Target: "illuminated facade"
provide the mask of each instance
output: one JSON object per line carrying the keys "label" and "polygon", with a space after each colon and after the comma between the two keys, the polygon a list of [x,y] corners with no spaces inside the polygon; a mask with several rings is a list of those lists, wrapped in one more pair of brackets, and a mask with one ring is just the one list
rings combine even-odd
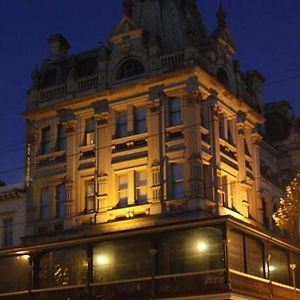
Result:
{"label": "illuminated facade", "polygon": [[[241,72],[237,61],[232,60],[235,52],[222,8],[217,12],[217,28],[210,36],[204,26],[195,1],[124,1],[124,15],[110,37],[109,44],[74,56],[67,55],[69,44],[63,36],[56,34],[49,37],[50,56],[32,73],[33,85],[28,94],[28,106],[24,116],[27,121],[27,158],[26,182],[28,189],[27,221],[23,247],[1,251],[1,272],[12,265],[21,275],[16,287],[9,276],[1,279],[2,294],[5,299],[109,299],[267,299],[292,299],[297,296],[296,283],[300,286],[300,276],[291,265],[300,263],[300,249],[272,234],[272,198],[268,203],[263,196],[266,187],[276,187],[272,182],[262,180],[260,160],[261,153],[266,159],[273,153],[266,145],[262,148],[261,128],[264,122],[262,96],[263,77],[256,71]],[[19,295],[9,294],[18,291]]]}

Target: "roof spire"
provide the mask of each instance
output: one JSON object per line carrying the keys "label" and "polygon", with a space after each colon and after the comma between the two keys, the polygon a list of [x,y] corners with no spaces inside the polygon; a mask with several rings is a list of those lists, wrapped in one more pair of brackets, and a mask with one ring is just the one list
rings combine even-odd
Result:
{"label": "roof spire", "polygon": [[217,24],[219,28],[225,28],[227,27],[226,20],[226,14],[223,7],[222,3],[220,1],[220,4],[218,10],[216,14],[217,20]]}
{"label": "roof spire", "polygon": [[124,14],[129,17],[131,17],[132,13],[132,4],[133,6],[132,0],[123,0]]}

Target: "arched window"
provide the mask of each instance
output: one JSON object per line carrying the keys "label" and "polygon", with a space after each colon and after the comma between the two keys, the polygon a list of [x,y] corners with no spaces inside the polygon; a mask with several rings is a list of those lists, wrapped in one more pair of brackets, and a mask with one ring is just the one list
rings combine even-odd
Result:
{"label": "arched window", "polygon": [[130,59],[122,64],[119,68],[116,78],[118,80],[120,80],[138,75],[144,73],[144,67],[142,63],[135,59]]}
{"label": "arched window", "polygon": [[217,72],[217,77],[218,81],[222,84],[227,88],[230,89],[230,82],[229,77],[225,70],[223,68],[219,68]]}

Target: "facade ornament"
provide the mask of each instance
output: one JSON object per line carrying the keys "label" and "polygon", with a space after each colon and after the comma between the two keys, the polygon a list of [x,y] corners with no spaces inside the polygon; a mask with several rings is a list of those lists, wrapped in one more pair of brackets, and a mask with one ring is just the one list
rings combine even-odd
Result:
{"label": "facade ornament", "polygon": [[150,87],[149,94],[148,98],[149,102],[148,106],[150,107],[152,111],[157,111],[160,106],[161,102],[161,98],[163,94],[164,86],[162,85],[158,85],[160,86],[156,86],[151,88]]}
{"label": "facade ornament", "polygon": [[237,114],[237,131],[239,135],[244,135],[244,134],[246,127],[246,122],[247,118],[245,113],[241,111],[238,111]]}
{"label": "facade ornament", "polygon": [[39,71],[37,66],[35,66],[34,70],[33,70],[31,75],[32,81],[32,87],[34,88],[38,88],[39,86],[40,81],[41,77],[41,75],[40,71]]}
{"label": "facade ornament", "polygon": [[128,17],[130,18],[132,14],[132,4],[133,6],[132,0],[123,0],[124,14]]}
{"label": "facade ornament", "polygon": [[262,139],[263,139],[262,137],[258,132],[257,126],[253,129],[252,134],[252,139],[254,144],[259,144]]}
{"label": "facade ornament", "polygon": [[221,3],[220,2],[219,8],[216,15],[217,19],[217,23],[218,27],[223,29],[227,27],[226,20],[226,14],[223,7]]}
{"label": "facade ornament", "polygon": [[106,125],[108,122],[108,120],[110,113],[108,101],[107,99],[103,99],[92,103],[92,106],[94,110],[95,116],[96,122],[97,120],[98,125]]}
{"label": "facade ornament", "polygon": [[200,84],[197,78],[198,77],[192,76],[186,82],[186,91],[188,96],[193,96],[197,97],[200,93],[199,88]]}
{"label": "facade ornament", "polygon": [[66,127],[68,131],[72,131],[74,130],[77,123],[77,119],[75,115],[71,109],[62,109],[57,111],[58,116],[62,125]]}

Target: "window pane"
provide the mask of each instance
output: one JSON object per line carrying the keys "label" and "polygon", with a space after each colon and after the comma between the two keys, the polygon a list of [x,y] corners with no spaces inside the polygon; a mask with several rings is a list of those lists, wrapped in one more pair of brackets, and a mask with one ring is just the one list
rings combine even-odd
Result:
{"label": "window pane", "polygon": [[251,238],[246,237],[245,239],[246,245],[246,253],[247,273],[249,274],[260,277],[264,277],[263,253],[263,251],[262,244],[258,241]]}
{"label": "window pane", "polygon": [[57,148],[60,152],[60,150],[65,150],[66,148],[66,131],[64,126],[60,124],[59,126],[58,124],[57,131]]}
{"label": "window pane", "polygon": [[87,213],[92,212],[95,210],[95,184],[93,180],[91,181],[86,182],[85,201],[86,199],[86,211]]}
{"label": "window pane", "polygon": [[182,123],[181,110],[181,100],[179,99],[172,98],[170,99],[169,100],[169,125],[172,126],[178,125]]}
{"label": "window pane", "polygon": [[0,274],[3,276],[0,276],[0,293],[10,292],[14,292],[28,290],[29,288],[30,267],[29,260],[29,255],[24,255],[20,256],[5,257],[0,259]]}
{"label": "window pane", "polygon": [[223,234],[219,228],[207,227],[162,234],[159,238],[158,261],[159,274],[162,275],[171,274],[175,274],[204,271],[224,268],[224,253],[222,240]]}
{"label": "window pane", "polygon": [[139,171],[135,173],[136,192],[136,199],[137,203],[143,203],[147,202],[147,195],[146,191],[147,179],[147,175],[146,171]]}
{"label": "window pane", "polygon": [[62,183],[61,185],[57,186],[56,195],[56,214],[57,218],[60,218],[65,216],[66,214],[66,209],[65,205],[66,195],[65,187]]}
{"label": "window pane", "polygon": [[118,240],[110,242],[99,243],[94,249],[93,260],[94,276],[94,280],[96,283],[101,282],[106,282],[111,281],[146,277],[152,275],[152,258],[150,249],[152,245],[150,238],[131,238],[133,239]]}
{"label": "window pane", "polygon": [[121,65],[119,69],[117,74],[116,79],[119,80],[145,73],[144,72],[144,67],[142,63],[137,60],[133,59],[128,61],[127,61]]}
{"label": "window pane", "polygon": [[117,136],[119,137],[123,137],[127,136],[127,113],[125,110],[124,112],[120,112],[118,113],[117,124]]}
{"label": "window pane", "polygon": [[178,199],[183,197],[184,195],[184,188],[183,165],[181,164],[171,164],[172,180],[172,185],[171,187],[172,191],[172,195],[173,199]]}
{"label": "window pane", "polygon": [[244,253],[243,236],[242,234],[232,230],[229,232],[228,255],[229,263],[229,267],[238,271],[245,272],[244,267],[245,263],[244,262]]}
{"label": "window pane", "polygon": [[41,192],[41,220],[47,221],[50,220],[50,197],[49,188],[47,187],[45,188],[43,188]]}
{"label": "window pane", "polygon": [[91,118],[86,120],[85,138],[85,144],[88,145],[93,145],[95,141],[94,142],[94,138],[95,122],[93,118]]}
{"label": "window pane", "polygon": [[120,207],[124,207],[127,206],[128,202],[128,178],[127,174],[125,175],[120,175],[118,178],[118,185],[119,201],[119,205]]}
{"label": "window pane", "polygon": [[49,126],[42,129],[41,138],[41,154],[46,154],[50,152],[50,128]]}
{"label": "window pane", "polygon": [[71,248],[73,249],[55,250],[47,253],[40,257],[40,267],[39,278],[40,288],[46,288],[75,285],[85,284],[87,280],[87,270],[88,262],[87,255],[84,249],[78,248]]}
{"label": "window pane", "polygon": [[146,132],[146,109],[144,108],[136,108],[134,111],[135,115],[134,122],[135,122],[134,127],[135,125],[135,133],[142,133]]}
{"label": "window pane", "polygon": [[3,234],[4,232],[3,241],[3,246],[5,247],[9,247],[13,245],[13,219],[5,219],[3,222]]}
{"label": "window pane", "polygon": [[289,274],[288,259],[287,252],[283,250],[275,248],[270,249],[270,254],[269,271],[269,275],[271,279],[272,280],[280,283],[287,284],[289,283]]}

